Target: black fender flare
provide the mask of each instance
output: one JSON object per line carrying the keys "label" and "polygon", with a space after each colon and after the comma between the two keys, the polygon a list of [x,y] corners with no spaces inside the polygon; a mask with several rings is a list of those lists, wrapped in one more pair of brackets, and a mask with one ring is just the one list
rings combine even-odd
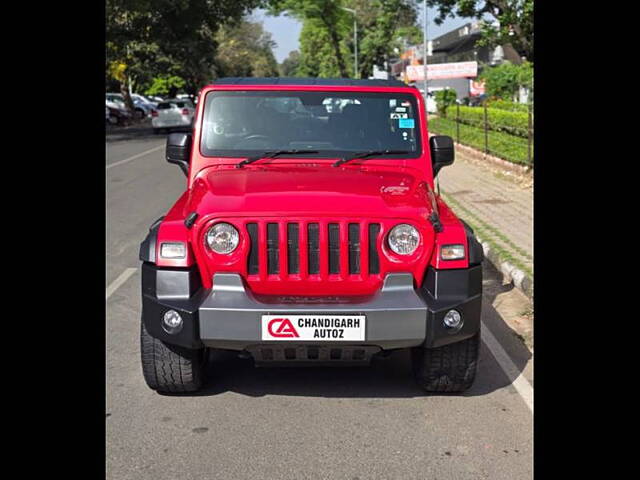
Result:
{"label": "black fender flare", "polygon": [[473,228],[463,220],[460,220],[464,227],[465,228],[468,245],[468,255],[469,267],[473,266],[478,265],[482,263],[484,259],[484,251],[481,243],[477,239],[474,232]]}
{"label": "black fender flare", "polygon": [[162,216],[155,221],[150,227],[147,235],[140,245],[139,255],[139,259],[144,262],[156,264],[156,250],[157,238],[158,230],[162,221],[166,217]]}

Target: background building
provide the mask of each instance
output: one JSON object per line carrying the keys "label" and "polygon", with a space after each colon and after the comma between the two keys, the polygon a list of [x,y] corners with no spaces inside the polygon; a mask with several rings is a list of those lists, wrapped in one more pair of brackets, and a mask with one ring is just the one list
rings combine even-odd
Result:
{"label": "background building", "polygon": [[[478,90],[472,88],[472,83],[485,67],[498,65],[506,60],[519,65],[523,60],[510,45],[504,45],[493,48],[476,45],[481,35],[479,21],[473,21],[446,33],[428,42],[427,63],[428,87],[430,92],[446,88],[450,88],[456,91],[458,99],[478,95]],[[390,64],[390,76],[423,89],[422,68],[415,68],[423,65],[423,45],[408,46],[405,51],[400,53],[399,58]],[[451,78],[432,78],[432,74],[440,68],[434,68],[432,73],[429,69],[430,65],[451,64],[460,63],[459,74],[449,72],[446,76]],[[476,62],[475,68],[471,63],[462,64],[466,62]]]}

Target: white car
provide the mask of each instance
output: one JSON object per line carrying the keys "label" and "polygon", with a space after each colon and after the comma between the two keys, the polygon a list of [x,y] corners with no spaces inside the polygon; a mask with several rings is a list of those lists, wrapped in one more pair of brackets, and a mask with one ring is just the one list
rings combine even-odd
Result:
{"label": "white car", "polygon": [[[435,92],[444,89],[441,87],[430,88],[427,96],[425,99],[427,113],[437,113],[437,103],[435,99]],[[424,89],[419,89],[419,90],[424,98]]]}
{"label": "white car", "polygon": [[179,99],[172,99],[159,103],[156,109],[152,111],[152,125],[154,133],[158,133],[162,129],[179,128],[192,127],[195,110],[193,103],[189,100]]}

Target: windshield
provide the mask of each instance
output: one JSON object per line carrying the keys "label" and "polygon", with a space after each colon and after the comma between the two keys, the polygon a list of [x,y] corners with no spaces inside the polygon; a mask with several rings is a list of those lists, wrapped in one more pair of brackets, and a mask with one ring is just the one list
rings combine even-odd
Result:
{"label": "windshield", "polygon": [[420,151],[420,137],[415,96],[410,94],[394,93],[291,91],[214,91],[206,95],[201,149],[204,156],[250,156],[265,151],[301,149],[310,149],[318,151],[310,157],[340,157],[351,153],[373,150],[404,150],[410,153],[389,156],[394,159],[419,157]]}

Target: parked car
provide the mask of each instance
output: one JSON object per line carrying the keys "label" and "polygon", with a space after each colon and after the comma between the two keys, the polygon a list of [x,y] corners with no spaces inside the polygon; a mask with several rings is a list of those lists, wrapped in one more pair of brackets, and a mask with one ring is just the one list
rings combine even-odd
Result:
{"label": "parked car", "polygon": [[[424,101],[418,90],[395,80],[353,81],[346,79],[289,79],[221,78],[200,92],[198,123],[191,133],[170,133],[166,143],[166,161],[178,166],[187,178],[186,190],[164,216],[154,222],[140,248],[142,294],[141,357],[143,376],[149,387],[160,392],[191,392],[202,388],[208,349],[232,350],[262,366],[299,364],[362,365],[399,349],[409,349],[416,383],[429,392],[463,392],[474,382],[479,353],[483,250],[470,227],[461,221],[435,190],[434,179],[441,169],[454,162],[454,145],[450,136],[428,136]],[[177,119],[183,118],[176,100],[157,106]],[[329,113],[325,106],[345,104]],[[161,191],[148,193],[163,199]]]}
{"label": "parked car", "polygon": [[193,104],[190,100],[174,99],[158,103],[157,109],[152,111],[152,125],[154,133],[158,133],[163,130],[168,130],[174,128],[183,128],[192,126],[195,109]]}
{"label": "parked car", "polygon": [[133,118],[131,113],[127,110],[123,108],[112,107],[108,105],[105,106],[109,111],[109,121],[111,124],[115,124],[123,126],[128,125],[132,122]]}
{"label": "parked car", "polygon": [[151,115],[151,112],[157,107],[155,107],[148,103],[136,98],[132,98],[134,104],[135,110],[139,118],[145,118]]}
{"label": "parked car", "polygon": [[473,96],[469,98],[468,106],[482,106],[486,99],[487,99],[487,95],[485,94],[480,94],[482,95]]}
{"label": "parked car", "polygon": [[444,89],[439,87],[429,88],[428,94],[425,98],[424,93],[424,89],[420,89],[421,94],[425,99],[426,107],[428,113],[437,113],[437,103],[435,99],[435,92]]}
{"label": "parked car", "polygon": [[[151,112],[157,105],[149,101],[140,95],[136,94],[130,94],[134,105],[134,115],[136,115],[140,118],[144,118],[150,116]],[[127,110],[126,104],[123,95],[119,93],[106,93],[106,101],[113,107]]]}
{"label": "parked car", "polygon": [[126,108],[126,107],[123,96],[121,94],[117,93],[106,93],[105,96],[106,101],[108,106],[109,106],[113,108]]}
{"label": "parked car", "polygon": [[142,110],[145,118],[151,116],[151,112],[156,109],[158,104],[143,96],[138,94],[132,94],[131,96],[133,101],[136,108]]}
{"label": "parked car", "polygon": [[143,103],[144,103],[152,108],[156,108],[158,102],[153,100],[148,97],[138,94],[131,94],[132,98],[134,101],[138,100]]}
{"label": "parked car", "polygon": [[105,107],[106,113],[105,119],[107,123],[113,123],[112,118],[110,114],[110,111],[108,106]]}

